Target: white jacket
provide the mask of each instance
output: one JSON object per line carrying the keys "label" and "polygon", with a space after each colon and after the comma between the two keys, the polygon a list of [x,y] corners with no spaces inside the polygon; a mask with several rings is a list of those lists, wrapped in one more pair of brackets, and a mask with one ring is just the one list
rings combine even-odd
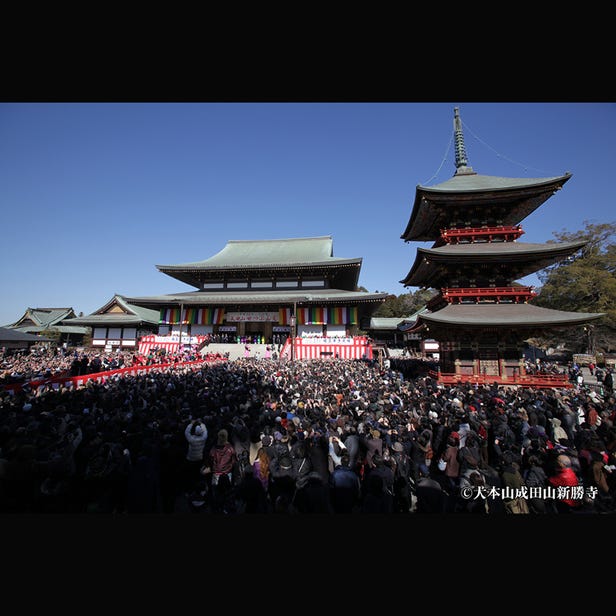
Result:
{"label": "white jacket", "polygon": [[[185,436],[188,442],[188,449],[186,459],[190,461],[202,461],[204,448],[208,436],[208,432],[205,424],[201,423],[197,424],[196,433],[191,435],[191,430],[193,425],[190,421],[185,430]],[[202,434],[197,434],[200,430]]]}

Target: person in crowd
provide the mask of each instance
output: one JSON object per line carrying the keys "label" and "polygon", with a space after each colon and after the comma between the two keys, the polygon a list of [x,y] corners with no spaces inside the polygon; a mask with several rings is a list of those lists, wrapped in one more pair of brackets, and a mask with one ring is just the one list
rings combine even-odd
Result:
{"label": "person in crowd", "polygon": [[459,488],[460,464],[458,457],[459,451],[459,437],[456,431],[452,431],[447,439],[447,446],[441,457],[444,464],[444,472],[449,484],[449,492],[453,493]]}
{"label": "person in crowd", "polygon": [[613,368],[606,368],[605,374],[603,378],[603,387],[606,395],[608,396],[613,393]]}
{"label": "person in crowd", "polygon": [[560,454],[556,459],[556,467],[555,472],[552,476],[548,477],[548,483],[556,489],[561,488],[565,491],[565,498],[558,496],[553,501],[553,505],[558,513],[572,513],[580,510],[583,504],[583,495],[578,488],[580,484],[579,480],[572,468],[572,463],[570,457],[565,454]]}
{"label": "person in crowd", "polygon": [[305,514],[330,514],[334,512],[330,498],[330,486],[325,482],[320,474],[316,472],[310,472],[302,486],[296,488],[291,501],[298,513]]}
{"label": "person in crowd", "polygon": [[185,483],[188,487],[197,480],[204,461],[204,450],[208,435],[208,431],[206,426],[201,419],[195,419],[188,422],[184,430],[184,435],[188,445],[186,455]]}
{"label": "person in crowd", "polygon": [[370,486],[376,490],[375,486],[380,484],[382,492],[378,500],[379,504],[379,512],[384,513],[392,513],[394,501],[394,474],[390,466],[387,465],[382,455],[375,453],[372,460],[373,465],[364,480],[367,486]]}
{"label": "person in crowd", "polygon": [[334,512],[348,514],[355,512],[360,503],[361,495],[361,484],[358,476],[350,467],[350,457],[348,452],[343,452],[338,463],[330,477],[330,489],[331,501]]}
{"label": "person in crowd", "polygon": [[440,514],[446,512],[447,495],[438,481],[430,477],[429,473],[425,467],[421,467],[419,471],[419,477],[415,488],[416,500],[416,512],[423,514]]}
{"label": "person in crowd", "polygon": [[265,448],[263,446],[258,450],[256,458],[252,466],[253,470],[253,476],[261,482],[263,488],[267,493],[269,486],[270,464],[270,459]]}
{"label": "person in crowd", "polygon": [[211,478],[212,492],[215,496],[219,481],[223,475],[227,477],[229,485],[233,486],[233,472],[237,459],[234,447],[228,442],[228,431],[223,428],[218,431],[216,444],[211,448],[208,455],[209,467],[211,470]]}
{"label": "person in crowd", "polygon": [[547,476],[542,464],[542,458],[538,455],[531,455],[528,459],[528,465],[523,475],[525,484],[529,492],[528,503],[530,512],[538,514],[555,513],[549,502],[543,496],[548,483]]}
{"label": "person in crowd", "polygon": [[411,509],[412,505],[411,486],[411,464],[409,456],[406,452],[403,444],[399,441],[395,441],[392,445],[392,451],[391,456],[393,464],[394,478],[394,496],[393,511],[399,513],[408,513]]}
{"label": "person in crowd", "polygon": [[264,514],[269,512],[269,504],[267,496],[267,492],[262,482],[255,474],[255,470],[253,466],[248,466],[244,471],[243,475],[235,490],[236,504],[236,513],[245,514]]}
{"label": "person in crowd", "polygon": [[126,503],[126,511],[130,514],[153,514],[162,512],[162,501],[161,497],[159,469],[155,459],[155,453],[151,447],[146,444],[137,455],[135,462],[131,467],[128,479],[128,487]]}
{"label": "person in crowd", "polygon": [[502,458],[502,465],[500,469],[501,486],[504,488],[503,495],[504,506],[507,513],[530,513],[527,499],[523,494],[523,490],[525,483],[518,466],[511,451],[504,451]]}

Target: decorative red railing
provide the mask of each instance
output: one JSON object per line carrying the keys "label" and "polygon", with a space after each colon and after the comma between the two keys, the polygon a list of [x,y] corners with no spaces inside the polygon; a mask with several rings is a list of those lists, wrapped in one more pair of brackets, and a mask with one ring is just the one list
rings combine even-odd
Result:
{"label": "decorative red railing", "polygon": [[514,303],[526,303],[533,297],[537,295],[532,286],[528,287],[522,286],[518,287],[512,286],[510,287],[473,287],[451,288],[442,288],[439,294],[432,298],[427,304],[428,310],[433,310],[445,303],[453,304],[468,303],[479,303],[483,301],[490,300],[499,303],[513,300]]}
{"label": "decorative red railing", "polygon": [[449,303],[459,303],[463,300],[468,299],[474,299],[477,301],[484,299],[493,298],[497,303],[506,298],[513,299],[516,303],[525,302],[537,295],[533,290],[533,287],[519,286],[512,286],[508,287],[477,287],[445,288],[441,289],[442,298]]}
{"label": "decorative red railing", "polygon": [[571,388],[574,386],[570,381],[567,374],[560,375],[548,374],[531,374],[523,375],[517,374],[505,377],[500,375],[442,373],[439,371],[430,371],[429,376],[441,383],[447,385],[456,385],[460,384],[471,385],[490,385],[495,384],[539,388]]}
{"label": "decorative red railing", "polygon": [[447,243],[456,244],[463,240],[473,242],[479,239],[486,240],[490,242],[497,238],[507,241],[511,241],[517,239],[525,233],[519,225],[517,226],[504,226],[490,227],[468,228],[453,228],[441,230],[441,238]]}

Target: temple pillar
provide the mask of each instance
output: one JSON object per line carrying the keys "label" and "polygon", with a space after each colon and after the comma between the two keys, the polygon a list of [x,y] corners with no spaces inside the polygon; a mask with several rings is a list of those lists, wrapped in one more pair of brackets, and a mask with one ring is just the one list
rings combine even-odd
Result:
{"label": "temple pillar", "polygon": [[520,376],[525,376],[526,374],[525,369],[525,365],[524,358],[522,357],[520,357],[519,362],[519,372]]}
{"label": "temple pillar", "polygon": [[508,377],[506,367],[506,360],[503,358],[499,358],[499,373],[501,380],[508,380]]}

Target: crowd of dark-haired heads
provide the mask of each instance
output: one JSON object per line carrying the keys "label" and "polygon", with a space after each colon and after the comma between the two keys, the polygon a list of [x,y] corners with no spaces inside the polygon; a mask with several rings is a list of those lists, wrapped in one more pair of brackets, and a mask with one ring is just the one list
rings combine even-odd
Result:
{"label": "crowd of dark-haired heads", "polygon": [[[210,364],[177,365],[136,376],[112,376],[103,382],[89,381],[81,388],[51,386],[0,394],[0,466],[2,511],[143,512],[286,513],[403,513],[441,511],[456,513],[498,513],[505,510],[498,499],[479,499],[472,505],[460,495],[461,487],[483,485],[499,488],[517,471],[524,485],[543,473],[545,485],[561,471],[564,456],[584,489],[597,488],[574,504],[578,511],[612,511],[614,486],[610,467],[614,464],[616,403],[610,391],[600,395],[590,388],[540,389],[471,385],[443,386],[427,376],[417,374],[402,360],[391,362],[389,369],[372,361],[331,359],[294,362],[254,358]],[[232,472],[220,483],[211,459],[223,429],[235,453]],[[204,426],[202,464],[186,464],[187,428],[194,421]],[[569,511],[557,503],[544,511],[530,499],[530,509],[539,513]]]}

